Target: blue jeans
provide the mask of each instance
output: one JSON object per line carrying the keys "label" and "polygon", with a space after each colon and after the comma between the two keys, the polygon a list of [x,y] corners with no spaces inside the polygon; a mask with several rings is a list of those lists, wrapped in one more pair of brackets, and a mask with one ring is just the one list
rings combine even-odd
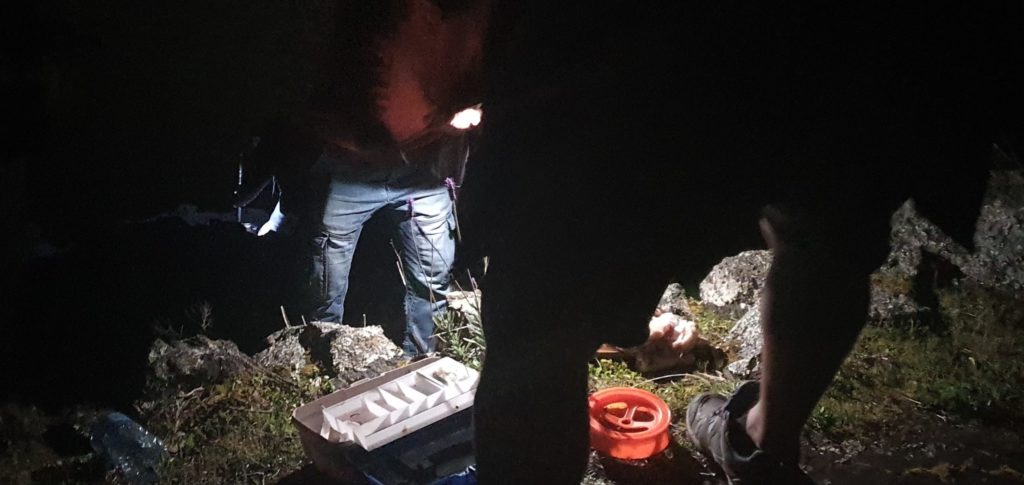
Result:
{"label": "blue jeans", "polygon": [[319,230],[314,236],[313,285],[318,291],[318,306],[314,317],[326,321],[342,322],[351,265],[357,242],[364,224],[374,215],[385,217],[393,231],[393,241],[399,253],[403,279],[406,287],[405,305],[406,327],[403,348],[407,354],[418,354],[435,350],[433,316],[446,311],[451,267],[455,253],[454,222],[451,199],[444,184],[424,183],[421,174],[402,168],[375,174],[333,174],[327,186]]}

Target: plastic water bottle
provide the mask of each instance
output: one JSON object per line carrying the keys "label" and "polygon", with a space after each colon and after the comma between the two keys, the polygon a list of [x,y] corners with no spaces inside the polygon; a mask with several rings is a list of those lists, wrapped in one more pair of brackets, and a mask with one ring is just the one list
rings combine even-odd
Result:
{"label": "plastic water bottle", "polygon": [[127,483],[134,485],[145,485],[157,483],[159,479],[157,468],[166,455],[166,451],[161,440],[124,414],[117,412],[111,412],[102,417],[91,427],[90,438],[91,445],[97,454],[105,458],[109,467],[117,470]]}

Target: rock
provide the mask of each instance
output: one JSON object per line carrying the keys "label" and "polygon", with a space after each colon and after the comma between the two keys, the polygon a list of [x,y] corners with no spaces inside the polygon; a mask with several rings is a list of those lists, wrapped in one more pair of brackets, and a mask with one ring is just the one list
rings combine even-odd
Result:
{"label": "rock", "polygon": [[266,338],[267,348],[256,354],[254,359],[260,366],[286,368],[294,375],[310,364],[315,364],[332,377],[337,377],[340,384],[344,385],[366,378],[373,377],[404,364],[403,351],[388,339],[380,326],[353,327],[337,323],[316,321],[306,325],[290,327],[277,331]]}
{"label": "rock", "polygon": [[965,273],[983,285],[1002,290],[1011,295],[1024,295],[1024,172],[1018,171],[998,171],[993,173],[986,196],[986,203],[982,208],[975,234],[976,251],[967,267],[963,269]]}
{"label": "rock", "polygon": [[292,375],[296,375],[304,368],[311,363],[307,349],[301,345],[299,336],[303,327],[289,327],[273,333],[264,339],[268,347],[258,353],[253,357],[257,364],[270,368],[283,368],[288,370]]}
{"label": "rock", "polygon": [[350,327],[346,325],[327,322],[312,322],[303,327],[299,337],[300,344],[309,351],[313,360],[321,365],[323,369],[343,383],[350,383],[366,378],[375,377],[384,371],[398,367],[404,362],[402,350],[386,337],[381,326]]}
{"label": "rock", "polygon": [[[903,324],[911,322],[933,325],[939,321],[937,289],[965,276],[979,284],[1019,298],[1024,294],[1024,173],[1019,170],[1001,170],[992,173],[975,233],[976,251],[972,254],[955,242],[938,227],[917,213],[911,200],[894,212],[890,240],[892,249],[885,263],[872,276],[870,322],[878,324]],[[749,309],[731,330],[728,337],[737,349],[737,359],[728,366],[730,371],[741,377],[750,377],[758,372],[761,346],[761,332],[757,302],[770,262],[769,251],[749,251],[722,261],[700,285],[701,297],[708,307],[728,315],[744,308]]]}
{"label": "rock", "polygon": [[709,308],[726,317],[734,318],[744,314],[752,307],[756,306],[759,295],[764,286],[771,261],[771,252],[766,250],[744,251],[735,256],[725,258],[713,268],[700,284],[700,294],[702,302]]}
{"label": "rock", "polygon": [[218,383],[235,376],[252,366],[252,360],[240,351],[235,343],[224,340],[213,340],[201,335],[169,343],[159,339],[155,340],[150,350],[148,359],[153,378],[169,386],[180,386],[195,387]]}
{"label": "rock", "polygon": [[1010,295],[1024,295],[1024,174],[1019,170],[1001,170],[992,173],[976,228],[974,239],[976,250],[973,254],[955,242],[938,227],[917,213],[912,202],[908,201],[893,214],[891,239],[892,251],[880,271],[889,278],[902,278],[909,281],[917,276],[922,254],[931,254],[950,263],[982,286],[1000,290]]}
{"label": "rock", "polygon": [[660,313],[671,313],[688,319],[692,319],[693,315],[686,297],[684,288],[679,283],[672,283],[667,287],[660,300],[657,309]]}
{"label": "rock", "polygon": [[762,348],[762,331],[760,323],[760,309],[755,303],[750,310],[740,318],[727,335],[727,340],[735,350],[736,359],[727,365],[728,371],[741,378],[756,378],[760,371],[760,356]]}
{"label": "rock", "polygon": [[895,292],[882,286],[872,285],[871,290],[871,297],[868,315],[869,322],[878,325],[906,325],[912,323],[922,323],[929,324],[938,318],[936,310],[931,307],[920,304],[908,294]]}
{"label": "rock", "polygon": [[922,260],[922,253],[928,253],[938,255],[960,268],[966,267],[970,256],[966,249],[955,242],[934,224],[917,213],[914,207],[913,201],[907,201],[892,215],[890,239],[891,251],[882,267],[877,272],[883,280],[908,285],[917,276]]}

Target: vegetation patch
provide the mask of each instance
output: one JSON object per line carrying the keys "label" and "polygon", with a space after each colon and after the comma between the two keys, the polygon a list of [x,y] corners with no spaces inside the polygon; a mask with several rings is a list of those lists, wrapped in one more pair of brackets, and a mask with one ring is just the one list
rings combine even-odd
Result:
{"label": "vegetation patch", "polygon": [[305,373],[296,381],[284,374],[271,374],[265,371],[251,371],[219,384],[169,394],[158,399],[142,403],[146,425],[156,434],[162,437],[170,455],[161,470],[161,478],[169,483],[263,483],[277,480],[303,466],[306,462],[297,434],[291,422],[291,414],[294,408],[333,390],[329,380],[323,377]]}
{"label": "vegetation patch", "polygon": [[987,423],[1018,428],[1024,418],[1024,393],[1020,386],[1024,379],[1024,302],[975,286],[966,285],[940,292],[940,312],[947,326],[941,333],[914,326],[867,326],[850,357],[843,365],[832,386],[820,403],[811,420],[811,428],[839,437],[858,437],[882,427],[896,424],[906,412],[923,411],[935,414],[945,419],[964,420],[976,419]]}
{"label": "vegetation patch", "polygon": [[[921,326],[869,326],[810,419],[809,428],[833,441],[875,439],[879,432],[899,427],[910,413],[930,413],[951,421],[976,419],[1012,427],[1022,422],[1024,403],[1018,383],[1024,382],[1024,303],[988,290],[966,285],[940,292],[941,313],[946,324],[941,332]],[[212,482],[253,483],[277,480],[307,463],[289,418],[293,408],[333,389],[312,365],[296,381],[281,375],[252,371],[218,385],[176,393],[143,405],[147,426],[163,438],[172,454],[162,473],[168,482]],[[683,422],[688,403],[701,392],[731,393],[740,382],[720,373],[691,373],[654,377],[644,376],[620,361],[594,360],[589,367],[589,386],[592,391],[609,387],[626,386],[649,390],[665,400],[673,414],[672,432],[676,442],[688,448]],[[450,314],[437,322],[442,352],[478,368],[483,361],[484,343],[479,320],[469,320]],[[694,301],[691,307],[703,337],[720,347],[734,322],[718,316]],[[922,469],[907,473],[931,475],[944,470]],[[1004,474],[1016,472],[1009,469],[996,472]]]}
{"label": "vegetation patch", "polygon": [[707,308],[697,300],[691,298],[689,307],[699,330],[702,336],[716,346],[722,347],[726,345],[726,337],[736,322],[735,320],[724,317]]}
{"label": "vegetation patch", "polygon": [[[958,286],[938,292],[942,325],[938,327],[911,324],[869,325],[811,417],[808,430],[832,442],[876,442],[890,432],[902,429],[915,416],[932,415],[952,424],[974,420],[1020,432],[1024,417],[1024,331],[1024,301],[963,282]],[[154,387],[138,406],[140,422],[164,441],[170,457],[162,466],[161,477],[165,483],[261,483],[279,480],[308,464],[290,417],[295,407],[335,390],[324,370],[309,364],[294,374],[254,366],[222,382],[193,388]],[[7,406],[0,411],[0,482],[30,483],[44,478],[67,482],[92,482],[103,477],[102,463],[86,451],[75,457],[59,457],[44,443],[43,432],[63,422],[86,423],[93,419],[53,419],[32,408]],[[730,394],[740,382],[721,372],[693,372],[651,377],[641,374],[620,361],[594,360],[589,367],[589,390],[626,386],[649,390],[665,400],[673,414],[672,434],[677,444],[689,449],[685,433],[685,410],[693,398],[704,392]],[[441,352],[479,369],[485,349],[480,321],[451,313],[437,322]],[[690,306],[702,336],[716,346],[728,348],[725,338],[734,322],[706,309],[694,300]],[[933,463],[903,472],[907,476],[955,480],[963,465],[944,467]],[[1020,477],[1019,468],[1008,466],[971,469],[995,477]],[[610,483],[598,467],[590,467],[588,483]],[[87,423],[74,428],[85,436]]]}
{"label": "vegetation patch", "polygon": [[435,325],[435,336],[438,341],[439,352],[456,360],[476,370],[481,370],[486,346],[482,326],[478,320],[466,317],[453,311],[448,311],[434,319]]}

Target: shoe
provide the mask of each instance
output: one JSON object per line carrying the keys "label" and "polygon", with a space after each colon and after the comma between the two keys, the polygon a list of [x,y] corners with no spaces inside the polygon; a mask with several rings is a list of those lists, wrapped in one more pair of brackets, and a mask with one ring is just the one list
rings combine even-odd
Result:
{"label": "shoe", "polygon": [[814,485],[813,481],[794,464],[786,464],[758,448],[747,434],[742,419],[750,408],[758,401],[759,385],[755,380],[742,384],[730,398],[719,394],[706,393],[696,397],[689,405],[686,418],[687,434],[696,449],[721,468],[731,485],[750,485],[754,484],[775,485]]}

